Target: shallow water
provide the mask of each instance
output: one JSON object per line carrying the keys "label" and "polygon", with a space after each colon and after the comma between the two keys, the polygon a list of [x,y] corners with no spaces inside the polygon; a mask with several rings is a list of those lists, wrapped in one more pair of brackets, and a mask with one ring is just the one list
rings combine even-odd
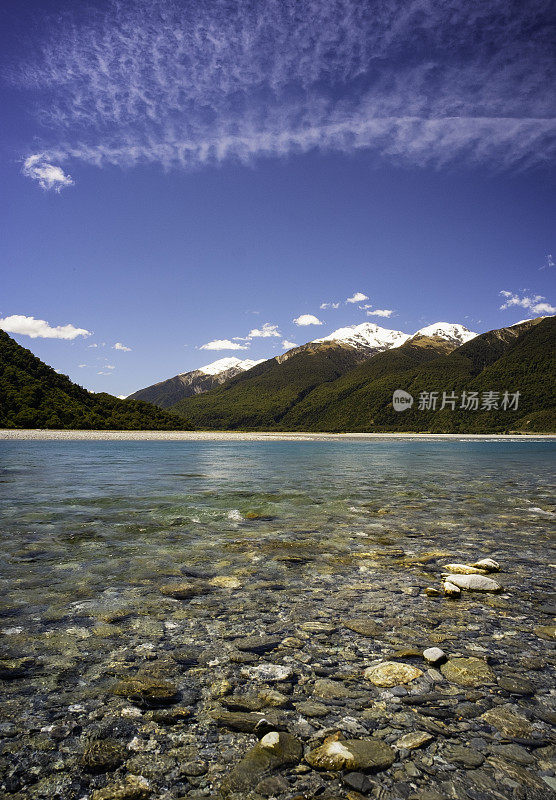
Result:
{"label": "shallow water", "polygon": [[[201,639],[226,673],[235,671],[223,656],[236,636],[277,630],[284,637],[293,635],[302,623],[318,619],[336,623],[344,613],[371,613],[385,627],[384,639],[355,641],[351,630],[329,644],[334,663],[375,658],[410,639],[420,646],[428,644],[424,614],[435,620],[458,617],[461,636],[452,646],[461,649],[469,636],[461,626],[461,613],[476,614],[488,637],[506,624],[502,618],[520,611],[523,630],[548,622],[537,608],[552,586],[550,535],[555,517],[552,492],[556,443],[535,440],[442,442],[398,440],[342,442],[0,442],[1,629],[3,657],[33,656],[37,663],[23,679],[6,682],[6,720],[38,730],[65,715],[69,706],[80,703],[94,716],[108,699],[114,663],[132,651],[131,669],[139,668],[146,653],[171,653],[172,648]],[[489,555],[503,563],[505,595],[486,600],[468,595],[454,612],[447,601],[425,598],[421,591],[428,585],[438,586],[444,562],[473,560]],[[189,577],[211,580],[220,577],[236,579],[229,588],[214,581],[210,594],[183,603],[160,594],[160,585]],[[42,776],[53,772],[48,758],[31,781],[40,797]],[[29,771],[22,770],[11,791],[28,791]],[[60,797],[81,796],[85,786],[70,783]],[[111,627],[106,616],[119,611],[128,614]],[[304,663],[302,656],[288,653],[285,661]],[[71,758],[66,768],[74,781]],[[194,791],[186,781],[180,789]],[[218,758],[218,743],[210,751]]]}

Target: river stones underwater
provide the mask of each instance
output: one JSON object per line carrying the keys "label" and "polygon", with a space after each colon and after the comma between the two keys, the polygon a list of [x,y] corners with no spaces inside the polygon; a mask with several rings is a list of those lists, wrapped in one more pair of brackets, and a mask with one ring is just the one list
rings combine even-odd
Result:
{"label": "river stones underwater", "polygon": [[[549,800],[556,785],[554,729],[554,599],[550,561],[539,549],[547,518],[528,540],[510,516],[478,514],[463,536],[459,519],[447,503],[445,522],[409,525],[418,511],[414,499],[401,494],[385,514],[372,513],[373,528],[364,520],[348,523],[334,510],[318,525],[283,523],[279,518],[233,522],[218,542],[197,534],[180,552],[179,526],[171,526],[167,551],[156,561],[156,550],[114,585],[110,566],[96,562],[88,578],[61,561],[60,574],[68,570],[67,584],[43,587],[39,573],[18,576],[16,589],[0,603],[0,687],[3,697],[0,722],[0,800],[262,800],[362,800]],[[481,572],[450,572],[451,580],[493,580],[503,588],[491,593],[459,589],[454,599],[443,596],[441,578],[447,564],[470,566]]]}

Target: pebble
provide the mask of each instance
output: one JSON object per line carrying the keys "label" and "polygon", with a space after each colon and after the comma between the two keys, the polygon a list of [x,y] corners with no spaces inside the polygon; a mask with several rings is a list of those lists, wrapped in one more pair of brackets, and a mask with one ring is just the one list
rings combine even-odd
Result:
{"label": "pebble", "polygon": [[447,657],[443,650],[437,647],[432,647],[424,650],[423,655],[424,659],[430,664],[434,665],[439,664],[445,661]]}
{"label": "pebble", "polygon": [[364,672],[364,678],[379,687],[391,687],[409,683],[422,676],[423,672],[419,669],[411,665],[397,662],[386,661],[374,666],[367,667]]}

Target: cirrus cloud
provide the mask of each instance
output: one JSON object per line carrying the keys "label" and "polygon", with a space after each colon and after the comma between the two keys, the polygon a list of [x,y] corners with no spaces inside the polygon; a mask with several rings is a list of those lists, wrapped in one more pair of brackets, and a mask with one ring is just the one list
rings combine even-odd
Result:
{"label": "cirrus cloud", "polygon": [[46,321],[41,319],[37,319],[32,316],[16,315],[12,315],[7,317],[0,319],[0,328],[6,332],[29,336],[31,338],[43,338],[72,340],[81,336],[86,337],[91,335],[91,332],[85,329],[79,328],[71,324],[52,326]]}
{"label": "cirrus cloud", "polygon": [[70,175],[65,174],[61,167],[49,163],[44,153],[39,153],[28,156],[25,160],[22,168],[22,172],[25,176],[37,181],[43,190],[47,191],[52,189],[59,194],[62,188],[73,185],[74,182]]}

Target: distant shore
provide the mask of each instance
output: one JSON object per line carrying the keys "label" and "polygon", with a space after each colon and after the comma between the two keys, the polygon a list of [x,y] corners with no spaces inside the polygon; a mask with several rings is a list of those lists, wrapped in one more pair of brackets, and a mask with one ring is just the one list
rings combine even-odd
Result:
{"label": "distant shore", "polygon": [[290,432],[198,431],[117,431],[95,430],[48,430],[26,429],[0,429],[0,440],[42,440],[115,441],[131,440],[146,441],[325,441],[400,439],[449,440],[509,440],[520,439],[529,440],[534,439],[551,440],[556,439],[556,434],[442,434],[397,432],[391,433],[334,433]]}

